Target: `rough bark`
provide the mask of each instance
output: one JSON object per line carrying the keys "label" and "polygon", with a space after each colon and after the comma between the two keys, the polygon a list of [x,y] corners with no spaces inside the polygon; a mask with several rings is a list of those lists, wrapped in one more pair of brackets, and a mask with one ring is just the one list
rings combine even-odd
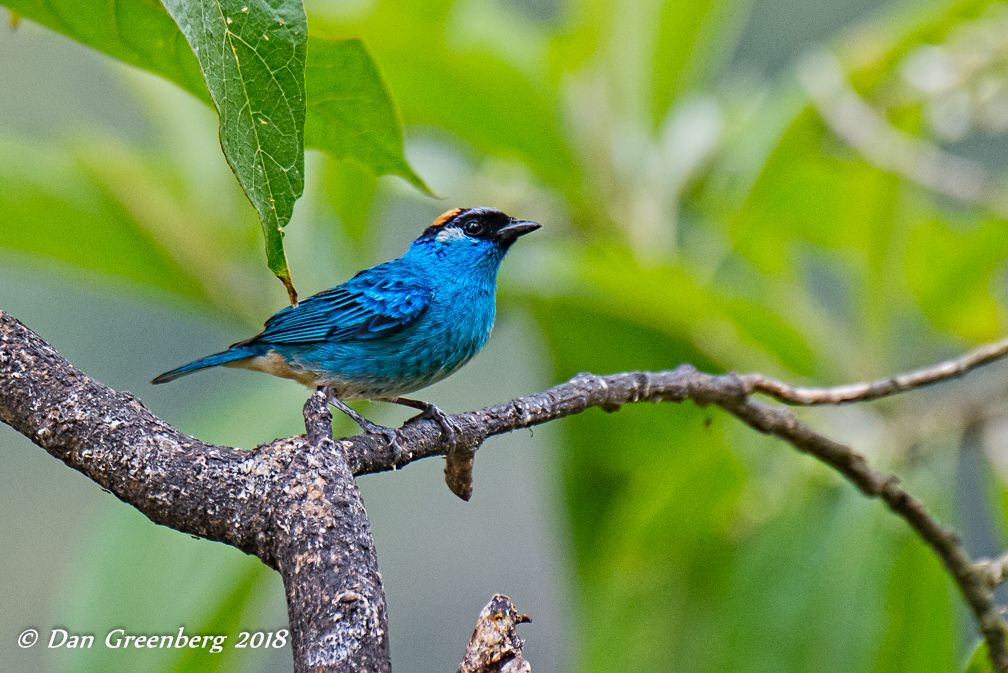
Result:
{"label": "rough bark", "polygon": [[308,434],[274,441],[249,451],[206,444],[178,431],[154,416],[130,393],[117,393],[79,372],[33,333],[6,314],[0,313],[0,419],[67,464],[144,513],[152,521],[190,534],[227,543],[257,557],[282,574],[287,596],[295,671],[390,671],[386,608],[369,522],[342,446],[338,448],[331,437],[331,417],[321,396],[313,395],[304,406]]}

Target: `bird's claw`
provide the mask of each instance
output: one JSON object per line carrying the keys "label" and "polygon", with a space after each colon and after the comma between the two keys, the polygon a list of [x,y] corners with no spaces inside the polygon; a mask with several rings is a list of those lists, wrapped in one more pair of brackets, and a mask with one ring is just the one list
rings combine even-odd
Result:
{"label": "bird's claw", "polygon": [[398,452],[399,448],[399,438],[398,431],[393,427],[386,427],[377,423],[373,423],[365,418],[363,423],[359,425],[369,434],[379,434],[384,437],[388,443],[388,447],[394,452]]}
{"label": "bird's claw", "polygon": [[390,450],[395,454],[399,453],[401,448],[397,440],[397,430],[390,428],[383,428],[379,432],[371,434],[379,434],[384,436],[388,443]]}
{"label": "bird's claw", "polygon": [[398,430],[368,422],[368,426],[362,426],[366,433],[374,435],[380,435],[384,437],[388,443],[389,447],[394,453],[398,453],[401,447],[398,442]]}

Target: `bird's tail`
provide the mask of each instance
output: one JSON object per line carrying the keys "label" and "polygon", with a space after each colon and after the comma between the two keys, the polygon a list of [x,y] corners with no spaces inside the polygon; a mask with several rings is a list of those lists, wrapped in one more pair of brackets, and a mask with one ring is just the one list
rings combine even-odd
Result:
{"label": "bird's tail", "polygon": [[228,363],[245,358],[261,354],[259,348],[245,346],[229,348],[229,350],[207,356],[185,365],[161,374],[153,379],[150,383],[157,384],[165,383],[199,370]]}

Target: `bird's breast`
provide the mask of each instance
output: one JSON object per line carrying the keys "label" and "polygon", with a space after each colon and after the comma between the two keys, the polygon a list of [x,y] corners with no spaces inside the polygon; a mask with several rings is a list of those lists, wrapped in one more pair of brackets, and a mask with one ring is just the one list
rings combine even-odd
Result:
{"label": "bird's breast", "polygon": [[451,373],[474,356],[484,347],[491,333],[495,316],[495,304],[494,295],[491,291],[446,293],[447,296],[436,296],[417,331],[415,340],[419,358],[426,361],[429,367]]}

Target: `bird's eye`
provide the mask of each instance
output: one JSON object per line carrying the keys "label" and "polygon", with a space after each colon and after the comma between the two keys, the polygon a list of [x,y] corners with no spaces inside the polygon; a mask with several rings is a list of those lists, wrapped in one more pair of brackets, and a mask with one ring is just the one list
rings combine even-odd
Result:
{"label": "bird's eye", "polygon": [[470,220],[463,225],[463,230],[467,235],[475,237],[481,235],[483,232],[483,226],[478,220]]}

